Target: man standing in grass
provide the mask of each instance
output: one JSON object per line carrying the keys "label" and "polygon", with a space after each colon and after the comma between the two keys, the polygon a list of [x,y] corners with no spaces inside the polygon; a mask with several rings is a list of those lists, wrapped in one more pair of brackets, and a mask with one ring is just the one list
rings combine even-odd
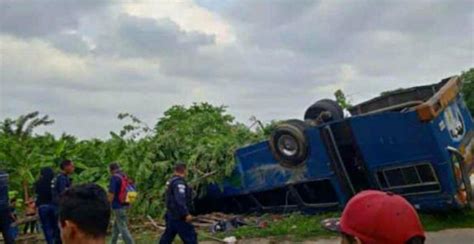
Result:
{"label": "man standing in grass", "polygon": [[112,244],[117,244],[119,233],[123,239],[126,244],[133,244],[134,241],[130,232],[128,228],[128,222],[127,218],[126,209],[130,206],[124,202],[124,199],[121,199],[125,187],[127,183],[127,178],[125,174],[121,171],[119,165],[116,163],[112,163],[109,165],[109,169],[111,176],[109,184],[109,188],[108,199],[111,204],[111,207],[115,216],[115,219],[113,225],[111,241]]}
{"label": "man standing in grass", "polygon": [[191,223],[192,217],[189,210],[191,206],[189,205],[192,201],[192,194],[191,190],[184,180],[187,174],[186,164],[179,163],[175,166],[174,175],[167,183],[166,198],[166,203],[167,211],[165,216],[166,222],[166,229],[160,240],[159,244],[171,244],[177,233],[185,244],[193,244],[197,243],[197,235],[193,225]]}
{"label": "man standing in grass", "polygon": [[14,243],[14,240],[10,233],[10,223],[11,225],[10,216],[9,206],[8,189],[8,174],[2,171],[0,171],[0,232],[2,233],[4,242],[7,244],[11,244]]}
{"label": "man standing in grass", "polygon": [[60,232],[58,224],[58,207],[60,195],[73,185],[70,176],[74,171],[75,169],[74,163],[70,160],[63,160],[60,165],[60,170],[61,170],[60,174],[53,179],[51,183],[52,206],[54,214],[49,216],[50,220],[49,222],[54,223],[53,230],[53,235],[54,243],[58,244],[62,243],[61,241]]}

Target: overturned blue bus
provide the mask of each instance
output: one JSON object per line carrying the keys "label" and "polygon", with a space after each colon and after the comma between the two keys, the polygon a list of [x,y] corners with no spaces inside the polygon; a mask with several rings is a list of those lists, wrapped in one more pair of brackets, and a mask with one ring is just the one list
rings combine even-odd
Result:
{"label": "overturned blue bus", "polygon": [[289,120],[280,124],[274,131],[268,140],[238,149],[235,154],[236,164],[233,174],[220,185],[209,186],[207,195],[195,201],[195,209],[200,213],[214,211],[241,213],[245,212],[294,211],[317,212],[342,208],[349,199],[358,192],[367,189],[377,189],[402,194],[419,210],[432,210],[457,209],[468,207],[472,199],[472,191],[469,175],[473,164],[474,138],[473,120],[463,100],[461,89],[462,83],[459,77],[450,77],[436,84],[399,90],[382,94],[381,96],[355,106],[350,109],[351,116],[345,118],[342,110],[336,102],[325,99],[315,103],[305,112],[305,120]]}

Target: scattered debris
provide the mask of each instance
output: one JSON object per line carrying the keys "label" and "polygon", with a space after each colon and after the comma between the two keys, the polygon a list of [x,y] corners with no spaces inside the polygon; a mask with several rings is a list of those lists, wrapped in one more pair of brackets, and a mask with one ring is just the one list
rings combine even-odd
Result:
{"label": "scattered debris", "polygon": [[237,241],[236,237],[232,236],[231,237],[227,237],[222,240],[226,243],[232,244],[237,242]]}
{"label": "scattered debris", "polygon": [[[210,230],[211,227],[216,225],[220,223],[231,223],[237,225],[238,221],[237,222],[238,217],[226,215],[221,213],[212,213],[214,214],[201,215],[194,218],[192,223],[197,229],[198,234],[205,238],[216,241],[222,243],[230,243],[228,244],[236,243],[237,239],[233,236],[227,237],[223,239],[220,239],[209,234],[207,234],[204,232]],[[156,230],[163,231],[165,230],[165,226],[156,222],[151,216],[147,215],[147,218],[151,224]],[[214,234],[215,232],[210,231]]]}

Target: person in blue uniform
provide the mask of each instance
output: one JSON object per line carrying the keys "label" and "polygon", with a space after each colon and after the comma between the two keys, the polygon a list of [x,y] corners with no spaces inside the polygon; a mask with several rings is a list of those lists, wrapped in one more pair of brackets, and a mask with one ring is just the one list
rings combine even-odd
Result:
{"label": "person in blue uniform", "polygon": [[52,196],[51,183],[54,178],[54,170],[50,167],[43,167],[40,172],[40,177],[35,184],[35,190],[37,197],[36,201],[36,205],[38,208],[38,213],[43,231],[44,236],[46,244],[54,244],[54,229],[57,223],[55,216],[55,209],[52,205]]}
{"label": "person in blue uniform", "polygon": [[2,233],[3,237],[3,241],[7,244],[11,244],[15,243],[10,231],[10,223],[11,225],[10,216],[9,204],[8,191],[8,175],[6,172],[0,171],[0,232]]}
{"label": "person in blue uniform", "polygon": [[175,164],[174,175],[167,183],[166,198],[166,203],[167,211],[165,216],[166,224],[166,228],[159,242],[161,244],[171,244],[176,236],[177,234],[185,244],[192,244],[197,243],[197,235],[194,227],[191,223],[193,218],[190,212],[192,201],[192,191],[186,183],[185,180],[187,173],[186,165],[182,163]]}
{"label": "person in blue uniform", "polygon": [[59,175],[54,178],[51,183],[51,189],[52,203],[51,205],[55,214],[49,217],[51,218],[50,223],[54,223],[53,230],[53,238],[55,244],[62,244],[61,240],[59,227],[58,222],[58,210],[60,195],[72,186],[72,181],[69,176],[74,172],[75,168],[74,163],[70,160],[65,160],[61,162],[60,167],[61,171]]}

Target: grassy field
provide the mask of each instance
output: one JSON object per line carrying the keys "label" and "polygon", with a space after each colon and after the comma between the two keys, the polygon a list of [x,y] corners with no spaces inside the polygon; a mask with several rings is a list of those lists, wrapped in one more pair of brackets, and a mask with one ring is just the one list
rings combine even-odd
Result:
{"label": "grassy field", "polygon": [[294,213],[275,218],[274,215],[262,216],[262,221],[265,221],[269,225],[265,228],[261,228],[250,226],[243,226],[229,233],[221,234],[217,235],[220,237],[232,235],[240,239],[261,237],[280,236],[284,236],[296,240],[302,240],[317,237],[326,237],[334,234],[325,230],[321,227],[320,222],[326,218],[337,217],[340,213],[327,213],[316,215],[305,215]]}
{"label": "grassy field", "polygon": [[[282,236],[297,241],[307,239],[321,238],[336,235],[321,228],[320,222],[325,218],[336,217],[340,215],[340,213],[326,213],[319,215],[307,215],[297,214],[285,215],[280,219],[272,219],[271,216],[267,216],[268,228],[260,228],[249,226],[245,226],[228,233],[218,235],[218,237],[222,237],[231,235],[235,236],[239,239],[276,236]],[[469,210],[467,211],[458,211],[440,214],[421,214],[420,217],[426,231],[437,231],[445,229],[460,228],[474,228],[474,210]]]}
{"label": "grassy field", "polygon": [[[267,223],[267,228],[261,228],[254,226],[244,226],[226,233],[220,233],[214,236],[218,238],[223,238],[227,236],[234,236],[240,239],[278,237],[284,238],[286,240],[299,241],[311,239],[316,239],[329,237],[337,235],[323,229],[320,224],[322,220],[328,218],[337,217],[341,214],[338,212],[333,212],[316,215],[305,215],[296,213],[284,215],[265,215],[260,218]],[[429,214],[421,214],[420,217],[426,231],[438,231],[446,229],[463,228],[474,228],[474,210],[468,210],[464,211],[457,211],[445,213]],[[137,239],[137,243],[154,243],[160,235],[155,232],[143,232],[135,232],[134,236]],[[200,230],[206,234],[200,236],[199,240],[206,240],[205,235],[209,235],[208,231]]]}

